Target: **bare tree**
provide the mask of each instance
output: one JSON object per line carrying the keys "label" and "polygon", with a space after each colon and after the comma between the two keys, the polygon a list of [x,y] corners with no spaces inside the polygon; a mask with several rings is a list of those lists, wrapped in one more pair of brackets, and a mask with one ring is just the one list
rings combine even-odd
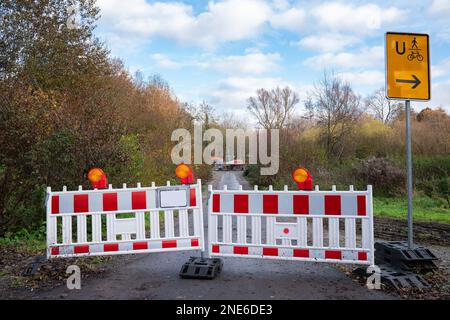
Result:
{"label": "bare tree", "polygon": [[258,89],[256,97],[249,98],[248,103],[248,109],[256,118],[259,125],[266,129],[279,129],[284,127],[293,111],[295,107],[299,102],[298,95],[288,87],[282,89],[278,87],[269,91],[265,89]]}
{"label": "bare tree", "polygon": [[316,120],[318,126],[322,128],[322,138],[325,144],[327,157],[329,158],[333,157],[337,159],[341,159],[345,145],[344,140],[352,131],[361,114],[360,107],[360,97],[354,93],[349,84],[344,82],[339,78],[333,75],[331,78],[325,73],[323,78],[315,88],[306,107]]}
{"label": "bare tree", "polygon": [[367,98],[365,102],[367,108],[372,115],[377,119],[381,121],[386,125],[391,124],[394,119],[396,118],[403,107],[402,103],[392,101],[386,98],[385,93],[385,88],[380,88]]}

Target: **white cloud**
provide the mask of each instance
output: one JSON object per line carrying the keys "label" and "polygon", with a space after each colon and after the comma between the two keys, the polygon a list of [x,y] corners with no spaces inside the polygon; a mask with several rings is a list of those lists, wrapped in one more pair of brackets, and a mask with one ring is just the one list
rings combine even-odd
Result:
{"label": "white cloud", "polygon": [[165,54],[159,53],[152,54],[151,57],[154,61],[156,66],[165,69],[178,69],[184,67],[191,67],[216,71],[224,74],[235,75],[243,75],[252,74],[257,75],[264,74],[269,72],[276,71],[280,68],[279,63],[281,61],[281,57],[279,53],[262,53],[256,49],[247,49],[246,54],[242,55],[219,56],[212,54],[204,54],[199,57],[181,62],[174,61],[174,60]]}
{"label": "white cloud", "polygon": [[237,56],[237,55],[222,57],[216,57],[203,64],[203,67],[212,69],[227,74],[261,74],[278,70],[281,57],[279,53],[272,53],[264,54],[264,53],[252,51],[244,55]]}
{"label": "white cloud", "polygon": [[325,52],[336,52],[361,42],[360,38],[353,36],[331,33],[323,33],[325,34],[313,35],[305,37],[298,42],[294,43],[294,45],[297,45],[307,49],[315,50]]}
{"label": "white cloud", "polygon": [[271,24],[274,28],[278,29],[282,29],[294,32],[301,32],[305,24],[306,20],[306,14],[304,10],[297,8],[292,8],[282,12],[273,14],[271,20]]}
{"label": "white cloud", "polygon": [[437,16],[446,16],[448,19],[448,15],[450,15],[450,1],[448,0],[434,0],[429,9],[429,14]]}
{"label": "white cloud", "polygon": [[285,10],[289,8],[290,6],[290,4],[288,0],[272,0],[272,7],[278,10]]}
{"label": "white cloud", "polygon": [[445,59],[436,65],[433,65],[431,69],[431,74],[432,78],[437,78],[445,76],[450,75],[450,58],[447,58]]}
{"label": "white cloud", "polygon": [[261,88],[265,88],[270,89],[278,86],[282,87],[287,86],[293,87],[293,86],[281,78],[265,77],[229,77],[219,82],[218,87],[206,94],[210,97],[211,102],[218,107],[222,109],[246,109],[248,98],[255,95],[256,91]]}
{"label": "white cloud", "polygon": [[303,104],[307,97],[308,93],[314,89],[313,85],[298,84],[292,83],[281,78],[275,77],[230,77],[220,81],[214,89],[206,91],[201,95],[204,97],[220,110],[226,110],[232,112],[236,115],[249,120],[249,115],[246,109],[247,107],[247,102],[250,97],[255,96],[258,89],[264,88],[269,90],[278,86],[283,87],[288,86],[298,94],[300,102],[297,106],[296,113],[299,114],[303,111]]}
{"label": "white cloud", "polygon": [[423,103],[420,103],[420,106],[426,107],[427,106],[433,108],[439,107],[443,107],[446,111],[450,113],[450,80],[445,81],[437,83],[432,83],[431,95],[432,97],[431,101],[423,105]]}
{"label": "white cloud", "polygon": [[158,67],[166,69],[178,69],[183,66],[182,65],[174,61],[167,56],[163,54],[159,53],[156,53],[151,56],[152,58],[155,62]]}
{"label": "white cloud", "polygon": [[370,71],[354,72],[344,72],[337,74],[340,77],[345,81],[349,83],[355,91],[360,93],[364,95],[364,94],[368,94],[384,86],[385,82],[385,73],[380,71],[374,70],[368,70]]}
{"label": "white cloud", "polygon": [[383,8],[375,4],[367,4],[359,6],[354,6],[350,4],[346,4],[339,2],[333,2],[329,3],[324,3],[316,7],[312,10],[320,26],[334,32],[341,31],[356,33],[361,34],[366,34],[380,29],[386,24],[397,22],[404,16],[404,12],[394,7]]}
{"label": "white cloud", "polygon": [[383,66],[384,56],[384,48],[381,46],[376,46],[374,47],[364,47],[357,52],[326,53],[309,58],[304,61],[305,65],[311,68],[320,70],[323,69],[334,69],[371,68],[379,68]]}
{"label": "white cloud", "polygon": [[125,36],[139,37],[148,39],[154,37],[160,37],[174,40],[181,44],[198,46],[206,48],[211,48],[223,42],[247,39],[258,35],[269,18],[271,9],[263,0],[228,0],[220,2],[209,2],[207,11],[203,12],[196,16],[193,13],[192,7],[178,2],[165,3],[159,2],[149,3],[144,0],[131,0],[127,1],[115,0],[99,0],[98,4],[102,11],[101,28]]}

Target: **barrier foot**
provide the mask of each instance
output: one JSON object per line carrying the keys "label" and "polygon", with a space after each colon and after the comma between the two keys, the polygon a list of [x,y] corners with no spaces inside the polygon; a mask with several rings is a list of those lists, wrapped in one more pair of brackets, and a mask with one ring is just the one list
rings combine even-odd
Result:
{"label": "barrier foot", "polygon": [[422,273],[432,272],[438,269],[436,262],[438,259],[430,250],[422,246],[417,246],[409,250],[407,242],[393,241],[395,242],[375,242],[375,260],[377,265],[388,264],[392,266],[393,268],[408,271]]}
{"label": "barrier foot", "polygon": [[186,279],[202,279],[211,280],[217,277],[220,273],[223,267],[223,260],[216,258],[207,258],[191,257],[182,267],[180,273],[180,277]]}
{"label": "barrier foot", "polygon": [[[382,265],[377,265],[380,269],[380,279],[382,283],[399,291],[403,289],[411,289],[415,288],[420,289],[427,289],[431,287],[431,286],[422,276],[410,271],[407,271],[393,267],[392,265],[386,264],[380,264]],[[352,272],[361,278],[367,279],[368,275],[365,268],[359,267]]]}
{"label": "barrier foot", "polygon": [[[436,271],[439,267],[435,264],[438,259],[430,250],[422,246],[416,246],[412,249],[409,248],[407,242],[394,241],[392,242],[379,242],[375,243],[375,264],[380,270],[380,274],[381,282],[398,290],[415,288],[422,289],[430,288],[431,286],[421,275]],[[365,268],[360,267],[353,271],[354,273],[364,278],[368,276]]]}

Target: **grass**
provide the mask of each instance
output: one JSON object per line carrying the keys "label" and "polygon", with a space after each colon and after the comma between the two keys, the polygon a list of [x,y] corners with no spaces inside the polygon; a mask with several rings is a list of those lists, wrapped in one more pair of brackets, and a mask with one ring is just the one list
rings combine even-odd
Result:
{"label": "grass", "polygon": [[[416,221],[450,223],[450,207],[445,199],[420,196],[413,198],[413,219]],[[375,216],[405,219],[407,218],[407,202],[406,198],[392,198],[374,197],[374,210]]]}

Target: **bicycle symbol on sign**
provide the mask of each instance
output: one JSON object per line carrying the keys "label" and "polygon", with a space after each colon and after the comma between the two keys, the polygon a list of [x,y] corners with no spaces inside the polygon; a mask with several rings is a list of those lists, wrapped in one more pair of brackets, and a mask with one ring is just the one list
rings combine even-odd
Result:
{"label": "bicycle symbol on sign", "polygon": [[414,38],[414,39],[412,42],[412,48],[409,50],[412,52],[408,55],[407,59],[410,61],[412,61],[416,59],[420,62],[423,61],[424,57],[420,54],[421,49],[419,49],[416,38]]}

